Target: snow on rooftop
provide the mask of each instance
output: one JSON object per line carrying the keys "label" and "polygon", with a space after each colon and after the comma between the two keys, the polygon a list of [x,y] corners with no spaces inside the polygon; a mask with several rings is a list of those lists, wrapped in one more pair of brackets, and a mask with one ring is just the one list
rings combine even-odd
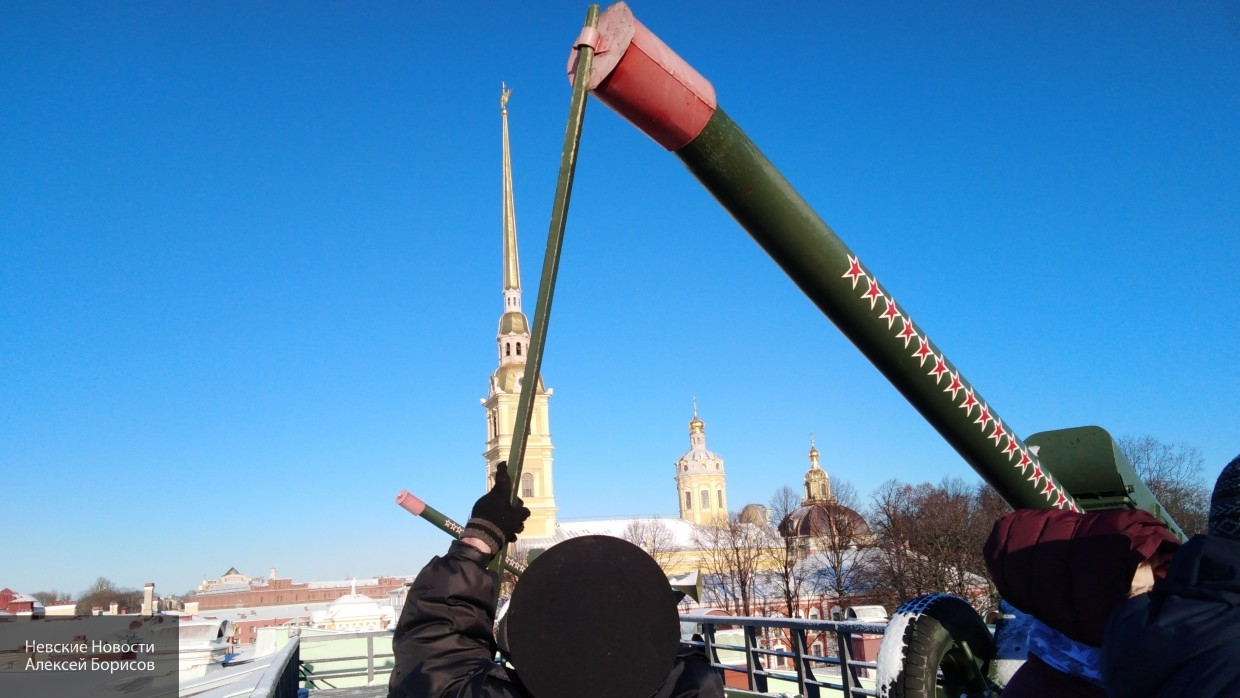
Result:
{"label": "snow on rooftop", "polygon": [[[544,543],[585,535],[608,535],[624,539],[625,530],[631,527],[641,527],[660,526],[671,534],[674,546],[678,548],[690,549],[694,548],[693,540],[694,524],[684,519],[667,517],[619,517],[617,518],[583,519],[578,520],[563,519],[558,522],[557,528],[558,534],[554,539],[539,539]],[[533,539],[522,540],[532,547],[538,547]]]}
{"label": "snow on rooftop", "polygon": [[312,581],[307,583],[307,587],[311,589],[336,588],[348,588],[355,584],[358,586],[376,586],[380,583],[378,578],[365,578],[361,579],[357,579],[330,581]]}

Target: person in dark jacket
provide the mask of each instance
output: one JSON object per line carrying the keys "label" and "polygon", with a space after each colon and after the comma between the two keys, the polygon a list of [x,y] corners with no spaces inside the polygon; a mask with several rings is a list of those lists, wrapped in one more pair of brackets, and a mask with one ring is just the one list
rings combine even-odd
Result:
{"label": "person in dark jacket", "polygon": [[1175,554],[1167,574],[1148,595],[1133,598],[1114,614],[1107,626],[1103,652],[1103,669],[1110,697],[1119,698],[1190,696],[1194,698],[1240,697],[1240,455],[1223,468],[1212,494],[1207,535],[1195,535]]}
{"label": "person in dark jacket", "polygon": [[494,635],[498,578],[486,566],[506,542],[514,542],[530,512],[519,499],[510,500],[512,489],[505,463],[499,463],[493,489],[477,501],[460,540],[452,542],[446,555],[430,561],[411,585],[392,640],[396,663],[389,681],[388,698],[574,698],[578,696],[626,698],[723,698],[722,679],[701,655],[679,652],[679,623],[672,589],[652,558],[639,548],[618,538],[592,535],[557,543],[533,561],[517,581],[506,618],[507,655],[513,667],[495,661],[498,644]]}
{"label": "person in dark jacket", "polygon": [[1104,694],[1099,655],[1105,624],[1111,613],[1133,594],[1146,591],[1163,571],[1179,543],[1173,534],[1151,514],[1137,510],[1111,511],[1085,514],[1055,509],[1025,509],[999,519],[984,547],[985,562],[1000,595],[1011,605],[1031,617],[1027,660],[1014,674],[1003,691],[1003,698],[1103,698]]}

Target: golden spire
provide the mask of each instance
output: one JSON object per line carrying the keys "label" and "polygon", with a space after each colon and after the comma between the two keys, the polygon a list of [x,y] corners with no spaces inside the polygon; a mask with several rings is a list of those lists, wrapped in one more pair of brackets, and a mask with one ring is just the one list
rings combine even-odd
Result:
{"label": "golden spire", "polygon": [[691,434],[696,433],[702,433],[704,430],[704,422],[699,418],[696,403],[696,398],[694,395],[693,400],[693,418],[689,424]]}
{"label": "golden spire", "polygon": [[503,166],[503,250],[505,305],[505,312],[520,311],[520,278],[516,231],[515,212],[510,158],[509,135],[506,106],[511,92],[502,82],[501,99]]}

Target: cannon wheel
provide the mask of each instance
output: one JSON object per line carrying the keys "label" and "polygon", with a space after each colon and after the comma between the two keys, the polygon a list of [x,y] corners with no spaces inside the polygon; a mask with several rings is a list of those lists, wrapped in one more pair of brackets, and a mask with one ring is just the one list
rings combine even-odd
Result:
{"label": "cannon wheel", "polygon": [[994,655],[994,644],[988,628],[970,605],[960,598],[943,594],[920,596],[901,605],[888,623],[879,651],[877,674],[878,695],[890,698],[930,698],[967,696],[973,698],[997,694],[986,681],[987,666]]}

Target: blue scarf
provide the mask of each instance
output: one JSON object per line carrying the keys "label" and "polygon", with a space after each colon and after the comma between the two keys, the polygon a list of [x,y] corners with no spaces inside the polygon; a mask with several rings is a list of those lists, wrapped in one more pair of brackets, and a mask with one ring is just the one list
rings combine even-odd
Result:
{"label": "blue scarf", "polygon": [[1051,667],[1063,673],[1081,678],[1099,687],[1104,685],[1100,668],[1101,664],[1101,653],[1100,649],[1072,639],[1030,616],[1031,621],[1028,639],[1029,651]]}

